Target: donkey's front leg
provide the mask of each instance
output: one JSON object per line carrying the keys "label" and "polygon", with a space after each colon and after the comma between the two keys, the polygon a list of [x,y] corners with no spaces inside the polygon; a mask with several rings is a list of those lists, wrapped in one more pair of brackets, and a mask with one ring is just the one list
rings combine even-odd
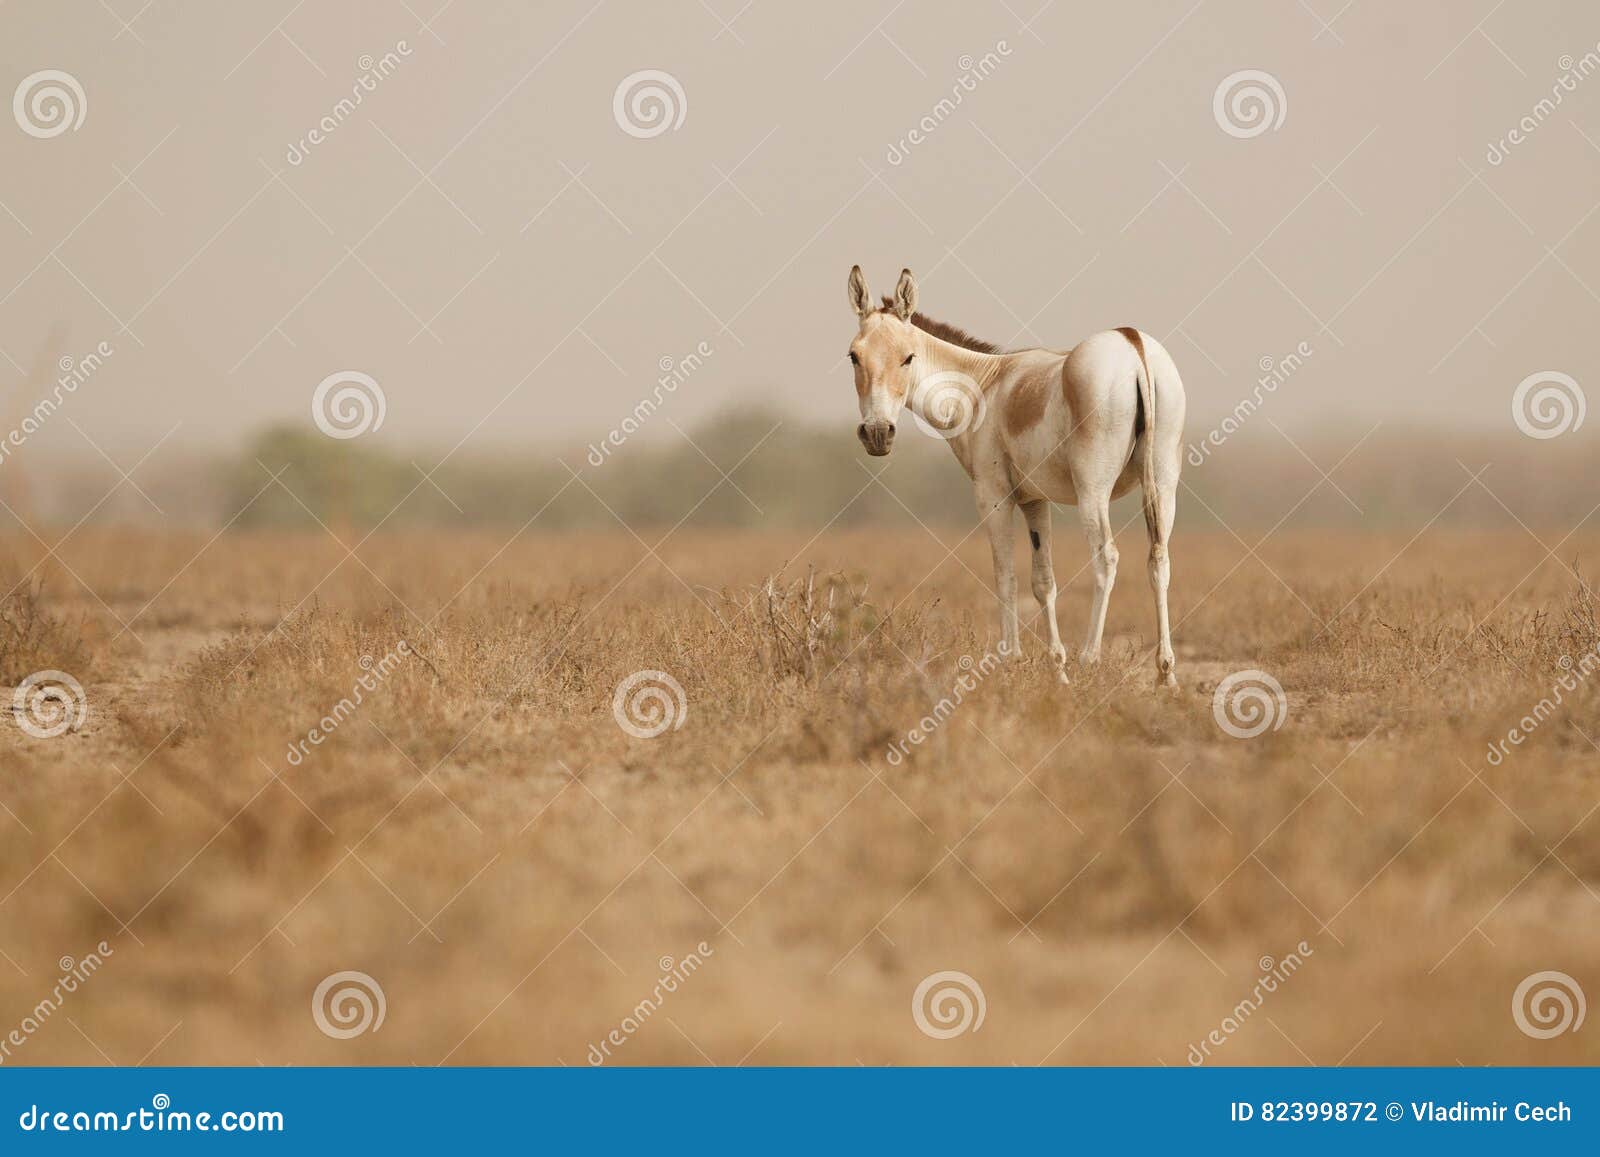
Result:
{"label": "donkey's front leg", "polygon": [[980,514],[989,537],[993,558],[1001,621],[1001,644],[1006,658],[1015,658],[1020,655],[1020,644],[1012,534],[1014,502],[1009,495],[990,498],[980,494],[978,501]]}

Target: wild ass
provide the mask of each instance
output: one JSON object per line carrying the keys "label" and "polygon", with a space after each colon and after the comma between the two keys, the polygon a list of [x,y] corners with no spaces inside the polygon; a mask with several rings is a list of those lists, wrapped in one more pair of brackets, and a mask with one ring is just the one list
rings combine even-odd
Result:
{"label": "wild ass", "polygon": [[1001,617],[1001,639],[1009,655],[1021,652],[1011,534],[1014,507],[1021,507],[1032,543],[1032,590],[1048,623],[1051,658],[1064,684],[1066,656],[1056,620],[1056,587],[1051,559],[1050,502],[1077,506],[1091,552],[1096,587],[1080,661],[1097,662],[1119,557],[1108,504],[1140,482],[1150,543],[1148,574],[1154,592],[1158,630],[1156,686],[1177,688],[1168,610],[1169,552],[1181,458],[1185,397],[1178,371],[1161,343],[1132,327],[1096,333],[1069,350],[1028,349],[1005,352],[917,312],[917,282],[905,269],[892,296],[875,304],[858,265],[848,279],[849,303],[859,318],[859,332],[849,349],[862,420],[856,434],[871,456],[889,454],[903,406],[946,440],[975,487],[977,506],[992,548]]}

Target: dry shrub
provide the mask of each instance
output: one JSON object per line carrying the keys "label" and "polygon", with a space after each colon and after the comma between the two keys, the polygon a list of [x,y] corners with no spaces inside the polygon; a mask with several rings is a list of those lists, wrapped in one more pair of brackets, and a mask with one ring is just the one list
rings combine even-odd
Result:
{"label": "dry shrub", "polygon": [[83,616],[62,618],[47,609],[42,576],[37,575],[13,585],[13,589],[0,600],[0,683],[15,684],[36,671],[49,669],[80,673],[88,668],[94,649],[87,637],[89,629]]}

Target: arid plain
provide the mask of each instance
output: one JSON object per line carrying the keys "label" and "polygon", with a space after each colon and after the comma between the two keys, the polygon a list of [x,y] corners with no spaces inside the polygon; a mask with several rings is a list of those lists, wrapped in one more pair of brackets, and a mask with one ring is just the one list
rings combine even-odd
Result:
{"label": "arid plain", "polygon": [[[1538,1039],[1519,1030],[1510,1005],[1520,980],[1544,969],[1580,975],[1600,957],[1600,699],[1584,684],[1496,762],[1487,754],[1600,639],[1595,604],[1580,566],[1600,542],[1578,533],[1549,554],[1533,532],[1279,533],[1256,549],[1227,531],[1181,532],[1172,585],[1181,692],[1153,693],[1142,530],[1127,530],[1104,663],[1056,686],[1026,612],[1023,658],[989,670],[994,631],[987,545],[956,530],[830,530],[818,535],[685,529],[647,545],[629,533],[195,533],[83,530],[53,558],[23,535],[10,536],[0,652],[8,685],[41,668],[75,673],[88,708],[81,728],[50,739],[0,731],[0,989],[6,1008],[33,1009],[65,964],[107,943],[104,965],[10,1053],[6,1063],[576,1064],[627,1021],[606,1063],[1174,1064],[1227,1022],[1206,1063],[1594,1063],[1594,1032]],[[345,969],[369,974],[385,994],[382,1026],[346,1040],[321,1032],[311,1009],[318,982]],[[1220,727],[1212,696],[1219,679],[1248,668],[1271,673],[1287,697],[1277,728],[1239,739]],[[982,1026],[946,1040],[919,1030],[912,995],[926,976],[964,972],[984,994]],[[684,689],[677,725],[648,740],[625,732],[612,708],[617,685],[639,670],[667,671]],[[1063,633],[1081,632],[1088,599],[1082,546],[1057,535]],[[664,973],[693,955],[699,967],[642,1018],[635,1011]],[[962,683],[957,703],[903,759],[888,752]],[[1237,1007],[1291,953],[1299,967],[1242,1018]],[[316,744],[303,742],[366,675],[370,687]]]}

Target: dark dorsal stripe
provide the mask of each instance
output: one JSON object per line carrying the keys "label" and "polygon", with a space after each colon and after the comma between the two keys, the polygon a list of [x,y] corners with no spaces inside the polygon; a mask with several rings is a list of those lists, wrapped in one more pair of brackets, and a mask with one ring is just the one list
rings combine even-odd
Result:
{"label": "dark dorsal stripe", "polygon": [[[1001,347],[974,337],[957,327],[937,320],[918,312],[911,315],[910,321],[914,326],[942,340],[974,352],[985,354],[1002,353]],[[895,313],[892,297],[884,296],[881,312]]]}
{"label": "dark dorsal stripe", "polygon": [[[1134,348],[1140,359],[1147,385],[1153,390],[1153,380],[1150,375],[1141,333],[1135,327],[1118,327],[1116,331],[1125,337]],[[1135,426],[1136,437],[1144,431],[1146,423],[1143,396],[1143,391],[1138,391]]]}

